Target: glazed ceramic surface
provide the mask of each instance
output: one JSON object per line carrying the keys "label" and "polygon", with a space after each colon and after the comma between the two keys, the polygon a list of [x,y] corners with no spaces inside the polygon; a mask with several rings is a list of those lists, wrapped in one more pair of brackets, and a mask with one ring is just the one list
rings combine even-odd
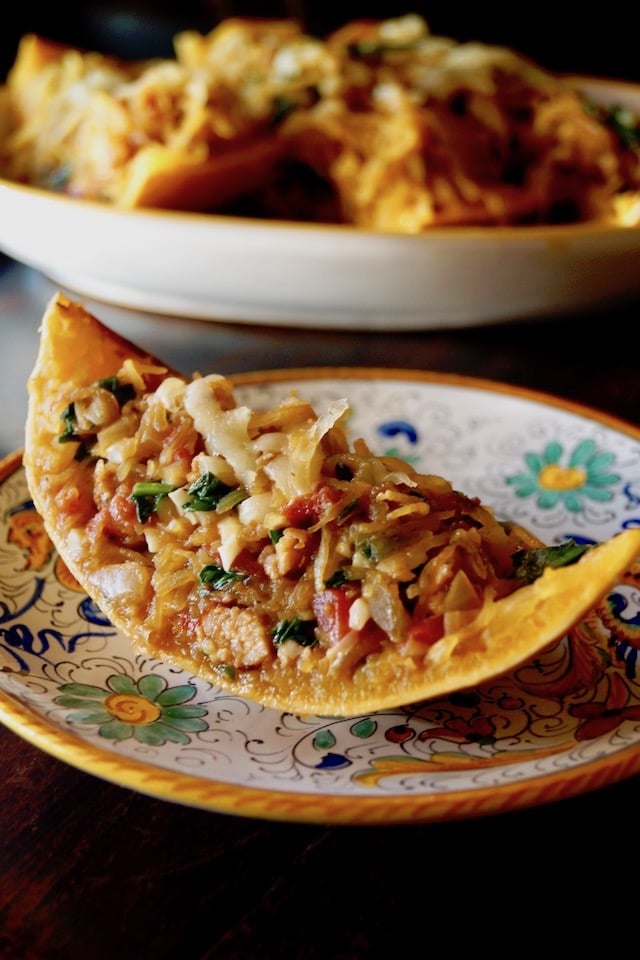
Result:
{"label": "glazed ceramic surface", "polygon": [[[316,822],[386,824],[479,816],[543,803],[622,779],[640,770],[640,678],[635,666],[640,640],[640,563],[594,615],[543,654],[511,674],[448,698],[362,716],[344,717],[296,716],[264,708],[228,694],[194,676],[138,654],[82,592],[54,552],[29,497],[18,452],[2,463],[0,491],[0,720],[25,739],[62,760],[105,779],[171,801],[244,816]],[[238,398],[256,408],[277,402],[294,388],[318,408],[343,395],[351,402],[350,434],[364,437],[375,452],[402,456],[422,472],[441,474],[494,508],[499,518],[522,522],[549,545],[571,537],[590,544],[640,522],[640,430],[612,418],[542,395],[484,381],[412,371],[322,368],[238,376]]]}
{"label": "glazed ceramic surface", "polygon": [[[38,270],[69,291],[134,309],[214,321],[257,322],[282,326],[369,330],[409,330],[449,328],[586,309],[639,291],[640,227],[608,227],[596,224],[544,227],[434,229],[416,236],[377,233],[344,226],[316,225],[148,210],[126,211],[0,180],[0,250]],[[640,87],[626,83],[581,78],[579,82],[593,99],[606,104],[626,106],[640,113]]]}

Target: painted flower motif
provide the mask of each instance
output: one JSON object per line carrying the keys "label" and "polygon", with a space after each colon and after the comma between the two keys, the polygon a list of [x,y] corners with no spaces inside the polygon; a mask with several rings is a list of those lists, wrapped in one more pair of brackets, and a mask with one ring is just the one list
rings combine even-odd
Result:
{"label": "painted flower motif", "polygon": [[70,683],[60,686],[61,695],[53,701],[60,706],[71,708],[69,721],[84,724],[99,724],[98,734],[107,739],[122,741],[132,738],[147,746],[160,746],[169,741],[184,745],[190,743],[190,734],[206,730],[208,725],[202,718],[207,712],[205,708],[187,703],[195,696],[196,688],[191,684],[170,687],[165,679],[157,675],[145,675],[135,681],[129,676],[117,674],[107,678],[106,689],[90,684]]}
{"label": "painted flower motif", "polygon": [[[377,428],[377,432],[384,438],[394,438],[398,436],[404,437],[407,443],[413,446],[417,444],[419,438],[415,426],[407,421],[399,420],[382,422]],[[384,450],[383,455],[391,457],[396,457],[405,461],[411,464],[416,464],[420,458],[418,454],[408,454],[397,446],[392,446]]]}
{"label": "painted flower motif", "polygon": [[497,739],[495,725],[491,718],[483,716],[477,716],[468,720],[461,717],[451,717],[443,726],[428,728],[421,732],[418,737],[419,740],[430,740],[435,738],[452,739],[463,742],[490,745],[495,743]]}
{"label": "painted flower motif", "polygon": [[418,432],[414,425],[405,420],[394,420],[381,423],[377,428],[377,432],[386,438],[404,435],[410,444],[415,445],[418,441]]}
{"label": "painted flower motif", "polygon": [[603,736],[614,730],[625,720],[640,721],[640,706],[637,702],[629,704],[629,691],[623,681],[617,674],[612,674],[607,700],[603,703],[593,702],[569,706],[569,713],[580,721],[575,734],[576,740],[583,741]]}
{"label": "painted flower motif", "polygon": [[609,469],[615,458],[611,453],[598,451],[593,440],[588,439],[578,443],[563,464],[563,446],[557,442],[548,443],[542,454],[529,453],[524,457],[529,471],[505,478],[508,483],[515,487],[516,495],[521,498],[536,496],[538,505],[541,509],[551,509],[561,502],[568,511],[577,513],[582,510],[584,499],[602,502],[612,499],[612,492],[606,488],[619,481],[620,477]]}

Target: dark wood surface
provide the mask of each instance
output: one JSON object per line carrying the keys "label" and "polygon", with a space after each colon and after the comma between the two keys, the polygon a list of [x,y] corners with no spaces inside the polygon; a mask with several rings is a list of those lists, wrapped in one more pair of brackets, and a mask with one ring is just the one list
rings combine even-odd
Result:
{"label": "dark wood surface", "polygon": [[[224,958],[321,958],[345,960],[431,953],[452,946],[459,957],[466,950],[520,950],[523,939],[541,950],[589,947],[600,924],[607,923],[609,940],[622,933],[637,891],[637,812],[640,802],[640,778],[635,777],[580,796],[497,816],[399,826],[359,827],[262,821],[194,809],[146,796],[98,779],[36,749],[16,734],[0,726],[0,957],[4,960],[217,960]],[[468,329],[376,334],[309,331],[185,321],[135,314],[86,301],[102,319],[188,372],[197,356],[199,370],[225,372],[307,365],[379,365],[437,370],[490,378],[543,391],[605,411],[637,424],[640,420],[638,302],[606,306],[594,314],[510,322]],[[23,371],[32,364],[40,316],[53,287],[40,274],[0,259],[0,320],[10,415],[4,429],[5,455],[24,422]]]}

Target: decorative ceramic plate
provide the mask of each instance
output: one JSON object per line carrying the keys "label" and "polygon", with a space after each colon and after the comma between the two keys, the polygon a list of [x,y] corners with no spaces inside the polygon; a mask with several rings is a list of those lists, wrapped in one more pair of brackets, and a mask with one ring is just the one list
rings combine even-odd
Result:
{"label": "decorative ceramic plate", "polygon": [[[17,260],[39,270],[68,291],[130,308],[211,321],[257,322],[282,326],[370,330],[407,330],[448,328],[583,310],[640,291],[640,229],[587,224],[574,226],[438,228],[416,236],[376,233],[345,226],[315,225],[152,210],[126,211],[0,180],[0,249]],[[630,107],[640,113],[640,87],[628,83],[580,78],[580,83],[595,101]]]}
{"label": "decorative ceramic plate", "polygon": [[[383,824],[480,816],[540,804],[593,789],[640,771],[640,681],[635,664],[640,642],[640,568],[611,594],[603,608],[545,653],[509,675],[451,697],[356,717],[296,716],[264,708],[226,693],[194,676],[137,654],[80,590],[54,552],[29,499],[19,452],[0,464],[0,720],[31,743],[66,762],[112,782],[171,801],[232,814],[292,821]],[[439,474],[493,506],[498,516],[523,523],[549,544],[570,537],[590,543],[640,523],[640,430],[610,417],[536,393],[470,378],[386,369],[322,368],[237,376],[239,399],[251,406],[272,405],[295,388],[319,408],[338,396],[348,396],[352,406],[350,433],[364,437],[375,452],[399,454],[423,471]]]}

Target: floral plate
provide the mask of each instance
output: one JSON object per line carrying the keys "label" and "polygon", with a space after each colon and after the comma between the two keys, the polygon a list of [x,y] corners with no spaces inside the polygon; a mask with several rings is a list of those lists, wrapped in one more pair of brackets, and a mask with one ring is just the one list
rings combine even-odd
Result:
{"label": "floral plate", "polygon": [[[439,820],[492,814],[566,798],[640,772],[640,676],[636,664],[640,641],[640,563],[593,614],[549,650],[508,675],[451,697],[355,717],[298,716],[267,709],[229,694],[192,675],[136,653],[80,589],[54,551],[29,498],[19,452],[0,463],[0,721],[27,741],[72,765],[117,784],[168,800],[224,813],[291,821],[382,824]],[[571,537],[590,543],[640,523],[640,429],[608,416],[552,397],[483,380],[392,369],[319,368],[237,376],[238,398],[254,407],[272,404],[295,388],[319,408],[340,395],[350,398],[352,436],[363,436],[376,452],[400,455],[423,472],[437,473],[494,507],[498,516],[521,522],[549,544]]]}

